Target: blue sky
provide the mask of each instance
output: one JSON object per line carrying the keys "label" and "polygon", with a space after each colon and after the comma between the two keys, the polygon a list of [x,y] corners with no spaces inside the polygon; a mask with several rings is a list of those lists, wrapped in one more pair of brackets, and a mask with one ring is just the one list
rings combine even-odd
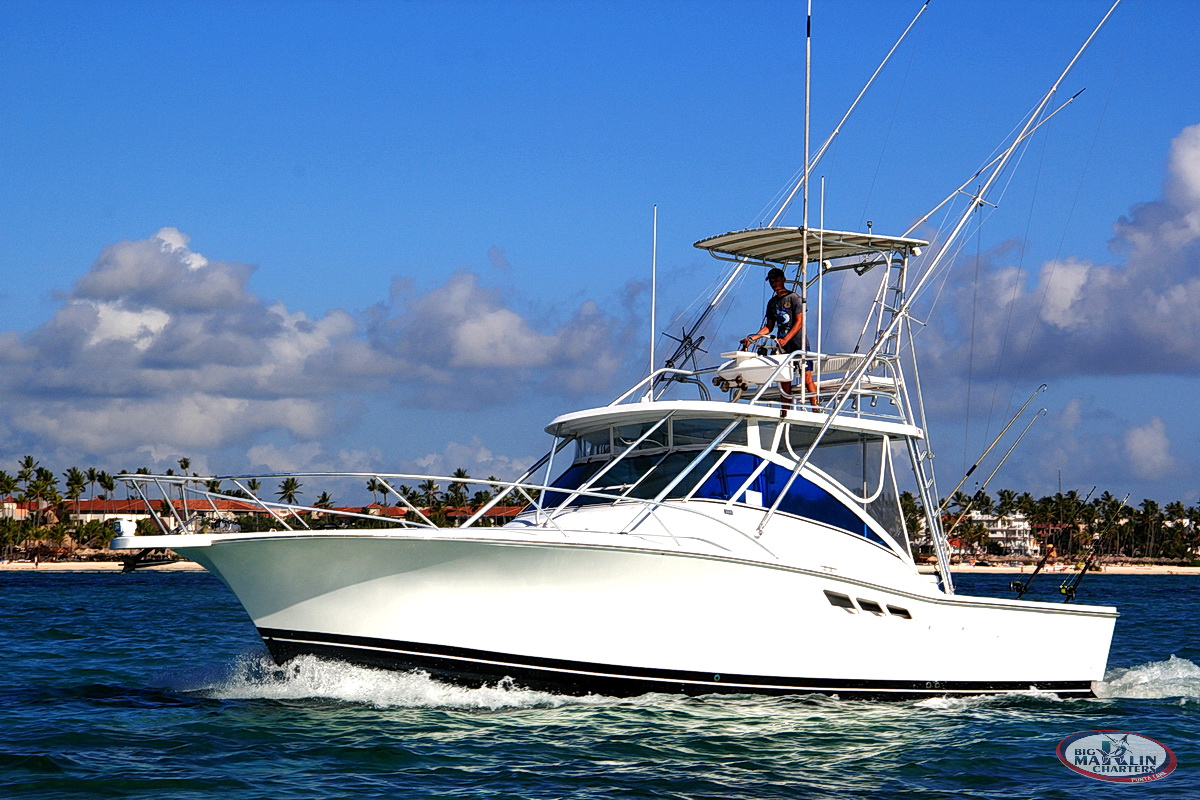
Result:
{"label": "blue sky", "polygon": [[[540,428],[555,414],[612,399],[645,368],[651,206],[659,205],[660,319],[671,320],[720,276],[720,265],[690,246],[699,238],[756,224],[803,160],[803,3],[172,2],[0,2],[0,393],[0,469],[33,452],[49,467],[165,468],[187,455],[198,472],[430,469],[510,476],[548,444]],[[941,482],[948,488],[1032,388],[1046,381],[1048,414],[994,484],[1048,494],[1059,485],[1197,503],[1200,306],[1200,92],[1193,46],[1200,10],[1191,0],[1126,0],[1063,87],[1062,96],[1087,91],[1034,139],[931,308],[922,340]],[[827,226],[899,233],[973,173],[1040,97],[1109,5],[1102,0],[982,2],[934,1],[822,165]],[[815,8],[813,141],[823,139],[921,3],[844,0]],[[756,325],[764,289],[752,281],[710,336],[731,343]]]}

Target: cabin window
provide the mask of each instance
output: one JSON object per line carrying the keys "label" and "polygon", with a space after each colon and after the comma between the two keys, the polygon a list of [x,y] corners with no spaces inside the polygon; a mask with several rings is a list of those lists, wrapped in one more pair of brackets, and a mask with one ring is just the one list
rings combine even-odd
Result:
{"label": "cabin window", "polygon": [[[676,419],[672,422],[674,447],[684,447],[692,445],[707,445],[717,438],[729,424],[729,419],[715,419],[697,418],[695,419]],[[722,444],[745,445],[747,440],[746,423],[743,419],[722,442]]]}
{"label": "cabin window", "polygon": [[888,612],[893,616],[908,619],[912,618],[911,614],[907,609],[891,605],[887,605]]}
{"label": "cabin window", "polygon": [[778,423],[771,421],[759,421],[757,424],[758,438],[759,438],[758,445],[761,449],[774,452],[774,442],[778,427]]}
{"label": "cabin window", "polygon": [[[652,469],[648,475],[629,491],[628,496],[641,499],[655,499],[697,456],[700,452],[695,450],[684,452],[673,452]],[[715,451],[708,454],[673,488],[667,497],[676,498],[685,497],[708,472],[721,453]]]}
{"label": "cabin window", "polygon": [[[587,491],[643,499],[654,499],[700,454],[695,450],[666,454],[629,456],[611,465]],[[563,504],[573,490],[577,489],[611,463],[603,461],[576,462],[551,484],[553,488],[545,493],[542,503],[543,508],[552,508]],[[718,451],[709,454],[698,464],[672,489],[666,498],[673,499],[686,496],[705,475],[719,456]],[[614,502],[614,497],[579,496],[569,503],[573,507]]]}
{"label": "cabin window", "polygon": [[629,448],[635,442],[653,428],[653,432],[637,446],[638,450],[660,449],[668,446],[668,436],[669,426],[665,423],[661,424],[657,421],[650,421],[646,422],[613,427],[613,436],[614,448],[616,452],[621,452]]}
{"label": "cabin window", "polygon": [[[839,499],[803,476],[797,476],[779,506],[779,510],[829,525],[863,537],[884,546],[888,546],[867,524]],[[746,502],[745,494],[738,498],[731,497],[747,480],[763,460],[749,453],[733,451],[728,453],[721,463],[695,492],[695,497]],[[763,507],[773,505],[791,475],[791,470],[774,463],[769,463],[747,488],[748,492],[757,492],[761,496]]]}
{"label": "cabin window", "polygon": [[[848,489],[850,495],[870,501],[858,505],[899,543],[907,543],[901,511],[890,464],[885,462],[882,448],[896,446],[880,435],[830,431],[809,459],[809,463]],[[788,432],[788,445],[794,457],[799,458],[805,454],[815,437],[816,430],[810,426],[790,424]]]}
{"label": "cabin window", "polygon": [[576,459],[609,454],[611,450],[609,431],[607,427],[601,430],[583,434],[576,439]]}
{"label": "cabin window", "polygon": [[[579,462],[571,466],[554,481],[551,486],[565,491],[546,490],[542,498],[542,507],[554,507],[564,503],[571,491],[578,488],[601,469],[606,462],[600,461]],[[582,497],[577,499],[575,504],[581,502],[598,502],[593,498]]]}

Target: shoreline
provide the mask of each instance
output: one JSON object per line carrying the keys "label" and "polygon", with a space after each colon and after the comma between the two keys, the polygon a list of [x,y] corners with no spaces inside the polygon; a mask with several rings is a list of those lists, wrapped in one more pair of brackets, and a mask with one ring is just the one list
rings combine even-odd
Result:
{"label": "shoreline", "polygon": [[[72,562],[68,561],[42,562],[36,565],[31,562],[20,561],[16,562],[0,562],[0,572],[9,571],[96,573],[121,573],[124,566],[123,562],[113,561]],[[200,564],[185,560],[138,567],[137,572],[191,572],[206,571]]]}
{"label": "shoreline", "polygon": [[[121,561],[101,562],[42,562],[35,566],[32,562],[0,562],[0,572],[9,571],[66,572],[77,573],[121,573],[124,565]],[[1200,575],[1200,567],[1167,565],[1111,565],[1101,564],[1101,571],[1095,574],[1134,575]],[[991,566],[956,565],[951,568],[952,574],[1031,574],[1034,565],[1016,566],[1001,565]],[[206,571],[200,564],[186,560],[140,567],[136,572],[195,572]],[[1058,575],[1076,575],[1079,571],[1072,565],[1064,569],[1060,566],[1044,567],[1041,574]],[[932,574],[935,569],[930,565],[922,565],[917,568],[921,573]]]}
{"label": "shoreline", "polygon": [[[1099,575],[1109,574],[1122,575],[1200,575],[1200,567],[1176,565],[1109,565],[1101,563],[1099,572],[1093,573]],[[984,566],[956,565],[951,567],[951,574],[969,573],[982,574],[1010,574],[1015,575],[1032,573],[1035,565],[1009,566]],[[1073,564],[1065,567],[1061,565],[1044,567],[1039,574],[1058,575],[1078,575],[1079,571]],[[931,574],[935,571],[932,565],[919,565],[918,572]]]}

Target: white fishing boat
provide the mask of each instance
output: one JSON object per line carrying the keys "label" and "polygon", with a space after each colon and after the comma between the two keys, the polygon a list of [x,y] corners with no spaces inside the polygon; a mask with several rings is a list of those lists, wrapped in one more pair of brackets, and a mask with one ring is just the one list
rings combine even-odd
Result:
{"label": "white fishing boat", "polygon": [[[698,340],[689,333],[674,356],[608,405],[562,414],[544,428],[553,441],[546,455],[515,482],[407,474],[297,475],[297,480],[371,479],[408,513],[385,526],[377,516],[273,502],[250,491],[248,476],[221,476],[256,508],[275,519],[278,530],[215,532],[202,523],[227,498],[200,479],[177,476],[123,475],[145,500],[161,530],[154,536],[121,535],[113,548],[169,548],[203,565],[234,591],[277,663],[307,654],[396,669],[425,671],[438,678],[475,685],[499,682],[562,692],[631,695],[648,692],[825,693],[847,697],[890,698],[1037,691],[1087,697],[1103,676],[1117,612],[1111,607],[963,596],[954,589],[909,326],[911,303],[951,248],[932,248],[918,237],[773,225],[705,238],[696,246],[736,265],[717,300],[749,273],[757,297],[764,268],[780,268],[806,304],[830,280],[874,280],[877,292],[857,352],[823,352],[817,346],[787,354],[732,349],[713,365],[697,363]],[[494,497],[472,507],[458,526],[436,525],[434,514],[396,488],[426,480],[490,488]],[[982,184],[973,202],[980,203],[1016,148],[1042,120],[1048,96]],[[925,511],[922,525],[908,527],[900,504],[900,481],[908,481]],[[913,556],[919,540],[933,545],[938,572],[923,575]],[[504,504],[522,509],[504,524],[489,524]],[[824,342],[817,313],[806,341]],[[816,394],[798,378],[811,366]]]}

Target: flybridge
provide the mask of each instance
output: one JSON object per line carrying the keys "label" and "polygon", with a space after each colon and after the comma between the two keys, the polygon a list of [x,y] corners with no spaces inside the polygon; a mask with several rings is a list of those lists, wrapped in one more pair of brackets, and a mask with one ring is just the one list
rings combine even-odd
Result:
{"label": "flybridge", "polygon": [[919,239],[798,227],[767,227],[730,232],[698,241],[694,246],[709,251],[715,258],[754,262],[764,264],[797,265],[819,261],[891,253],[918,256],[929,243]]}

